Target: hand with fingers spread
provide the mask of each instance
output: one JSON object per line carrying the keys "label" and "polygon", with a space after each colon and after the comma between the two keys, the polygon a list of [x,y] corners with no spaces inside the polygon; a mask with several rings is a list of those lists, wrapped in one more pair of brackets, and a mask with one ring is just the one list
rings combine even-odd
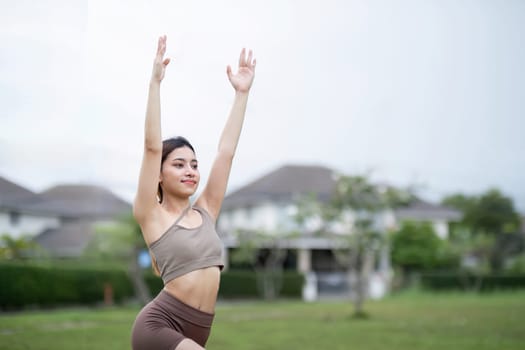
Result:
{"label": "hand with fingers spread", "polygon": [[253,55],[252,50],[249,50],[247,58],[246,55],[246,49],[243,48],[240,55],[239,61],[239,65],[237,73],[233,74],[230,66],[228,64],[227,70],[227,74],[230,81],[232,85],[237,92],[248,92],[250,89],[254,78],[255,72],[256,60],[252,57]]}
{"label": "hand with fingers spread", "polygon": [[170,61],[170,58],[163,58],[166,51],[166,41],[167,37],[165,35],[158,38],[158,43],[157,52],[154,61],[153,70],[151,80],[155,82],[161,82],[164,77],[166,68]]}

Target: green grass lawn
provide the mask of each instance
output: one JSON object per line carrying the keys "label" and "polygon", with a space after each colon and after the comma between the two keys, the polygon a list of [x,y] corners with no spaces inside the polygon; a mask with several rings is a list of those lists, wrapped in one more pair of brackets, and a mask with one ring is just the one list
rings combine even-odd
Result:
{"label": "green grass lawn", "polygon": [[[374,302],[367,302],[366,309],[370,315],[370,319],[362,320],[351,319],[352,307],[350,303],[342,302],[305,303],[299,302],[281,302],[221,303],[217,308],[217,314],[207,349],[222,349],[358,349],[362,350],[385,349],[421,349],[470,349],[474,350],[495,349],[525,349],[525,291],[519,292],[478,295],[472,294],[437,294],[407,293]],[[138,308],[115,308],[111,309],[78,309],[0,314],[0,349],[129,349],[129,336],[131,326]]]}

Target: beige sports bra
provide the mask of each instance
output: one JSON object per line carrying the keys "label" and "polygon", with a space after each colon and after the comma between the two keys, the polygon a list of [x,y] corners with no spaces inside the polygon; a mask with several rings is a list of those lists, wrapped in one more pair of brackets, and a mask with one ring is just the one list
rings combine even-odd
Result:
{"label": "beige sports bra", "polygon": [[222,255],[223,245],[215,229],[215,224],[213,219],[205,209],[196,206],[192,207],[201,214],[202,220],[202,224],[195,228],[186,228],[178,225],[179,222],[192,206],[186,209],[174,223],[159,239],[151,243],[149,247],[157,263],[164,284],[168,283],[169,281],[192,271],[212,266],[217,266],[222,270],[224,263]]}

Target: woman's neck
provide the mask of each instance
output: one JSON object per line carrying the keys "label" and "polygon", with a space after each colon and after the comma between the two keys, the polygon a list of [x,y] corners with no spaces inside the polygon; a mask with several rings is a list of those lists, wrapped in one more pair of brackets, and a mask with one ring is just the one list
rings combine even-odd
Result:
{"label": "woman's neck", "polygon": [[163,208],[169,212],[176,213],[180,213],[190,206],[190,202],[189,198],[183,198],[185,199],[173,197],[165,197],[167,198],[163,198],[162,204],[161,204]]}

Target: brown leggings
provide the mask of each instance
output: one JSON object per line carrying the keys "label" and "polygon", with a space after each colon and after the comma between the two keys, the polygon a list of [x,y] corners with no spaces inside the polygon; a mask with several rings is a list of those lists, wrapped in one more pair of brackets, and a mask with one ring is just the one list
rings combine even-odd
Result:
{"label": "brown leggings", "polygon": [[132,350],[173,350],[180,342],[186,338],[190,338],[203,347],[204,347],[209,336],[214,316],[214,314],[204,312],[182,302],[167,292],[162,290],[157,297],[144,307],[137,316],[132,329]]}

